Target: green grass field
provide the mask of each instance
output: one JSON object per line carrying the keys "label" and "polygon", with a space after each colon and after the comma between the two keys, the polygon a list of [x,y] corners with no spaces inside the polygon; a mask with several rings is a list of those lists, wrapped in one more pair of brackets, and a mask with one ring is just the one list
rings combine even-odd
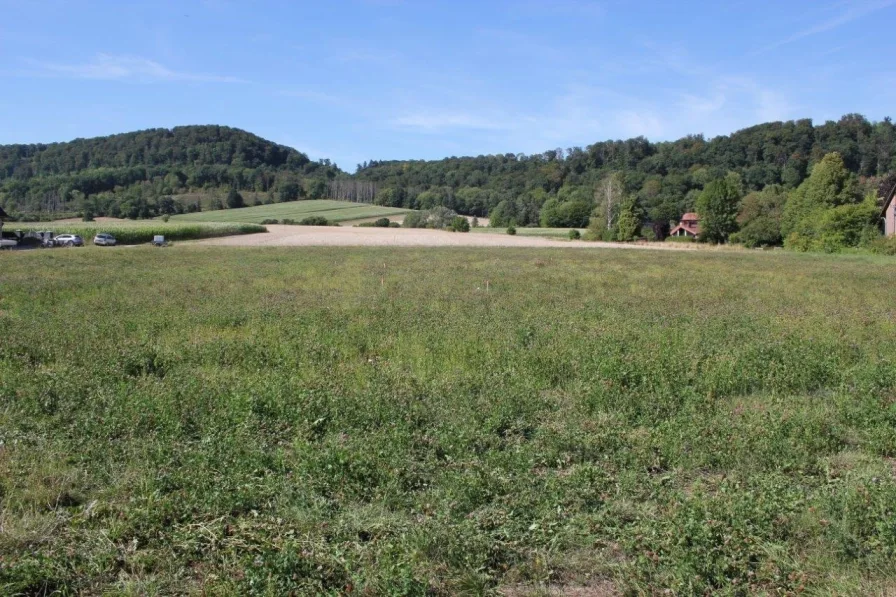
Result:
{"label": "green grass field", "polygon": [[209,222],[236,222],[259,223],[266,219],[278,219],[290,218],[297,221],[310,216],[322,216],[333,222],[344,222],[373,217],[382,217],[406,213],[411,210],[331,200],[306,200],[292,202],[225,210],[206,211],[197,213],[180,215],[172,217],[172,221]]}
{"label": "green grass field", "polygon": [[119,244],[132,244],[149,243],[155,235],[162,235],[170,241],[188,240],[264,232],[268,230],[263,226],[252,224],[202,222],[183,222],[152,220],[121,220],[113,222],[36,222],[32,223],[18,222],[6,226],[7,230],[40,231],[50,230],[58,234],[76,234],[81,236],[88,246],[96,233],[105,232],[113,235]]}
{"label": "green grass field", "polygon": [[236,249],[183,245],[167,251],[32,251],[0,255],[0,594],[412,595],[669,594],[746,594],[884,595],[896,589],[896,262],[891,258],[750,253],[451,249]]}

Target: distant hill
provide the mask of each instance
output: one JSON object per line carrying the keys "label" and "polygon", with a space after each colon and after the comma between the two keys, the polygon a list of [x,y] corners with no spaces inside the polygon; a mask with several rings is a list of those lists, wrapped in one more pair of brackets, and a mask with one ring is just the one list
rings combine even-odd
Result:
{"label": "distant hill", "polygon": [[219,126],[184,126],[171,129],[153,129],[60,143],[0,146],[0,180],[9,178],[26,179],[33,177],[67,174],[98,168],[162,167],[167,168],[192,168],[204,165],[219,165],[254,169],[260,167],[300,169],[310,161],[306,155],[286,146],[279,145],[242,130]]}
{"label": "distant hill", "polygon": [[[828,153],[839,152],[850,172],[874,186],[876,180],[896,171],[896,127],[889,118],[875,123],[858,114],[847,115],[838,120],[816,125],[809,119],[762,124],[709,140],[699,134],[668,142],[651,142],[642,137],[598,142],[586,147],[559,148],[532,155],[511,154],[445,158],[441,160],[372,161],[359,165],[354,179],[374,184],[384,204],[420,208],[440,204],[470,215],[489,216],[497,226],[513,221],[518,225],[539,223],[543,206],[553,198],[559,203],[582,202],[594,206],[596,185],[612,173],[620,174],[624,194],[636,196],[646,220],[666,224],[694,208],[695,197],[707,182],[733,172],[739,174],[745,192],[756,191],[770,185],[780,185],[784,190],[796,188],[808,175],[812,166]],[[558,225],[581,225],[585,222],[569,222]]]}
{"label": "distant hill", "polygon": [[785,194],[801,184],[824,155],[836,151],[863,190],[884,184],[896,169],[896,128],[889,118],[875,123],[856,113],[818,125],[807,119],[762,124],[709,140],[697,134],[674,141],[654,143],[642,138],[601,141],[585,147],[557,148],[533,155],[511,154],[453,157],[440,160],[372,161],[360,165],[351,177],[327,160],[311,162],[305,154],[237,129],[219,126],[189,126],[145,131],[45,145],[0,145],[0,205],[12,214],[32,219],[79,213],[137,218],[308,199],[346,200],[398,208],[425,209],[442,205],[465,215],[489,216],[494,225],[581,227],[588,224],[588,215],[601,206],[598,188],[612,176],[619,184],[619,195],[635,199],[642,222],[652,224],[658,237],[683,213],[694,210],[696,197],[708,182],[736,173],[743,195],[766,188]]}
{"label": "distant hill", "polygon": [[147,130],[60,143],[0,146],[0,201],[15,212],[48,212],[81,211],[86,207],[97,214],[155,216],[160,198],[190,191],[234,188],[241,190],[271,194],[271,201],[282,190],[286,196],[296,199],[306,196],[323,196],[326,191],[326,181],[340,174],[338,168],[327,160],[313,162],[303,153],[238,129],[209,125]]}

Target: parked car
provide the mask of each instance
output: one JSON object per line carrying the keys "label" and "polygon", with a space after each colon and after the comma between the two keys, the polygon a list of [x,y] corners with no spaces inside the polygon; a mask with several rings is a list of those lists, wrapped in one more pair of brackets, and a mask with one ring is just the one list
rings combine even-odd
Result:
{"label": "parked car", "polygon": [[68,247],[75,246],[83,246],[84,244],[83,240],[80,236],[72,234],[62,234],[58,235],[53,239],[55,246],[64,246]]}
{"label": "parked car", "polygon": [[106,246],[115,246],[117,242],[114,236],[108,233],[97,233],[93,240],[93,245]]}

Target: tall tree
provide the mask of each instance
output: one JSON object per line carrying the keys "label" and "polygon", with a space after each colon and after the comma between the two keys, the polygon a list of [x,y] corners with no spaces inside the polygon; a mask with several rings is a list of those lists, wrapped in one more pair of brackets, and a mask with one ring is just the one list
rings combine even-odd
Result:
{"label": "tall tree", "polygon": [[241,208],[245,206],[244,200],[242,196],[235,188],[231,188],[228,193],[226,200],[227,207],[232,209],[237,208]]}
{"label": "tall tree", "polygon": [[737,218],[741,193],[739,178],[736,174],[731,174],[722,179],[709,182],[697,198],[697,211],[700,217],[700,236],[702,240],[714,243],[721,243],[726,242],[731,234],[738,229]]}
{"label": "tall tree", "polygon": [[628,195],[622,202],[619,209],[618,221],[616,225],[616,239],[622,241],[630,241],[635,239],[640,233],[642,214],[635,195]]}
{"label": "tall tree", "polygon": [[794,191],[789,196],[782,215],[781,232],[785,238],[798,229],[801,223],[813,218],[817,212],[837,206],[855,202],[858,198],[855,178],[847,169],[843,159],[839,153],[831,153],[824,156],[812,169],[810,176]]}

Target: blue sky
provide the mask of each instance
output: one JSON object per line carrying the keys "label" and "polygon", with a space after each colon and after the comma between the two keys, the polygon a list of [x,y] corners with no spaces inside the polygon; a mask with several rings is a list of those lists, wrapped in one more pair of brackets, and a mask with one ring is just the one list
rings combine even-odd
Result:
{"label": "blue sky", "polygon": [[338,0],[307,2],[212,0],[0,0],[0,143],[57,141],[156,127],[209,123],[238,127],[304,151],[313,159],[330,158],[348,171],[367,159],[432,159],[454,155],[533,152],[643,135],[652,140],[674,139],[692,133],[719,135],[765,121],[809,117],[819,122],[857,111],[876,121],[892,114],[896,99],[896,67],[892,29],[896,19],[896,0],[813,1],[643,2],[573,0],[510,1]]}

